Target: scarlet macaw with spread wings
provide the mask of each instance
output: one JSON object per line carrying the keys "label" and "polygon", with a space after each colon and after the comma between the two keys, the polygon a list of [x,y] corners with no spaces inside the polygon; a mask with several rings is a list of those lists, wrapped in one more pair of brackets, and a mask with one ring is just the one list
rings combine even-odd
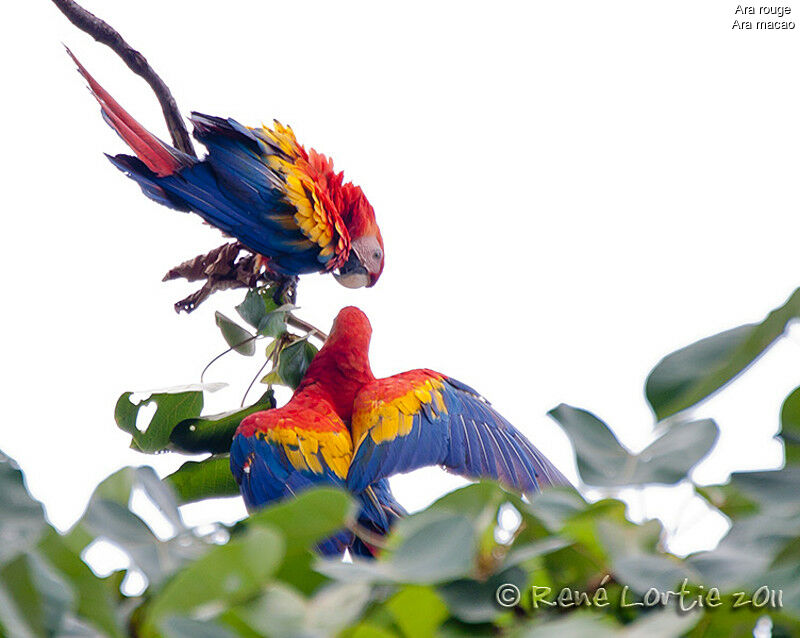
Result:
{"label": "scarlet macaw with spread wings", "polygon": [[[237,431],[231,451],[231,467],[248,507],[255,508],[286,497],[315,484],[330,484],[349,488],[359,499],[362,507],[359,522],[373,532],[386,533],[394,519],[404,513],[392,496],[386,480],[391,475],[437,464],[452,472],[472,479],[491,478],[517,491],[531,493],[549,485],[569,485],[568,481],[529,441],[472,388],[432,370],[414,370],[378,380],[372,374],[368,354],[372,329],[365,314],[353,306],[339,312],[327,342],[316,356],[290,402],[282,408],[259,412],[245,418]],[[349,541],[345,532],[320,548],[327,553],[340,553]],[[356,554],[370,554],[371,548],[357,544]]]}

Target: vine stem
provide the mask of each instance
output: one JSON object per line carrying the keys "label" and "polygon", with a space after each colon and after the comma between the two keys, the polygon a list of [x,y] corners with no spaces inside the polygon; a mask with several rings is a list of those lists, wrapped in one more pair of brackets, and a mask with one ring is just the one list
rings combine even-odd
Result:
{"label": "vine stem", "polygon": [[161,78],[153,69],[142,54],[131,47],[113,27],[82,7],[72,0],[51,0],[72,24],[96,40],[112,49],[134,73],[143,78],[154,92],[161,106],[165,121],[175,148],[193,157],[197,157],[190,136],[171,91]]}

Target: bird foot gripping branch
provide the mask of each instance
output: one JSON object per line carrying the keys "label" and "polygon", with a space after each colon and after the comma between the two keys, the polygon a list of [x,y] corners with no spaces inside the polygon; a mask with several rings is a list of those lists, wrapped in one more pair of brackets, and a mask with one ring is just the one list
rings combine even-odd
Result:
{"label": "bird foot gripping branch", "polygon": [[240,288],[254,288],[258,286],[274,284],[274,300],[277,305],[296,304],[297,298],[297,277],[275,275],[265,268],[263,258],[251,252],[237,240],[183,262],[169,270],[163,278],[164,282],[179,279],[184,279],[189,282],[204,281],[202,287],[187,297],[175,303],[175,311],[190,313],[216,291]]}

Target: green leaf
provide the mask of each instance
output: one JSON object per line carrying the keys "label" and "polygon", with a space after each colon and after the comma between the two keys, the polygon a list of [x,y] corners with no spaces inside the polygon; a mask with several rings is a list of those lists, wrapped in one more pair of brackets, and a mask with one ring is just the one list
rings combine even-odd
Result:
{"label": "green leaf", "polygon": [[217,311],[215,314],[215,320],[227,344],[236,352],[245,356],[252,356],[255,352],[255,336],[231,320],[221,313]]}
{"label": "green leaf", "polygon": [[25,485],[23,475],[14,461],[0,452],[0,540],[0,565],[35,545],[41,535],[47,528],[42,505],[29,496]]}
{"label": "green leaf", "polygon": [[77,611],[81,618],[92,623],[95,628],[114,638],[121,638],[125,635],[117,617],[116,604],[119,592],[118,585],[111,579],[99,579],[76,553],[68,547],[63,538],[54,530],[49,530],[38,546],[38,551],[46,558],[49,563],[70,586],[77,599]]}
{"label": "green leaf", "polygon": [[91,500],[81,523],[93,537],[107,539],[122,549],[154,585],[160,582],[169,572],[177,568],[178,564],[163,557],[160,548],[161,543],[144,522],[124,506],[104,499]]}
{"label": "green leaf", "polygon": [[325,580],[320,574],[311,570],[311,564],[316,558],[314,549],[317,543],[344,528],[349,516],[354,512],[354,501],[346,491],[328,487],[308,489],[299,494],[296,499],[278,503],[254,513],[245,521],[245,525],[252,526],[266,525],[282,532],[286,540],[286,555],[278,575],[280,579],[305,593],[311,593]]}
{"label": "green leaf", "polygon": [[780,415],[781,427],[781,431],[778,436],[784,444],[786,462],[790,464],[800,464],[800,387],[798,387],[786,398],[782,406]]}
{"label": "green leaf", "polygon": [[604,485],[609,482],[616,485],[619,479],[628,469],[628,464],[632,463],[632,455],[621,445],[606,424],[590,412],[567,405],[562,403],[547,414],[559,423],[571,440],[575,451],[579,472],[584,482],[591,485]]}
{"label": "green leaf", "polygon": [[532,504],[522,508],[521,512],[533,515],[552,533],[561,530],[566,520],[585,510],[588,504],[578,492],[570,487],[559,487],[545,490],[533,496]]}
{"label": "green leaf", "polygon": [[407,638],[435,637],[438,627],[449,617],[448,608],[437,593],[431,587],[415,586],[406,586],[386,602],[386,607],[394,618],[395,622]]}
{"label": "green leaf", "polygon": [[361,584],[328,583],[316,592],[309,602],[306,620],[306,626],[322,635],[335,635],[343,629],[354,624],[359,618],[370,600],[371,594],[371,589]]}
{"label": "green leaf", "polygon": [[268,526],[279,530],[284,534],[287,544],[287,555],[294,551],[305,551],[313,548],[317,542],[338,531],[345,525],[348,515],[353,508],[353,501],[351,496],[343,490],[327,487],[320,487],[302,491],[295,499],[278,503],[254,513],[247,520],[247,526]]}
{"label": "green leaf", "polygon": [[[400,542],[389,555],[389,562],[393,572],[399,580],[424,584],[432,584],[461,577],[471,572],[474,565],[474,554],[477,547],[477,538],[472,520],[465,516],[434,511],[426,511],[401,520],[396,523],[392,537],[393,543]],[[437,543],[430,543],[433,538],[437,539]]]}
{"label": "green leaf", "polygon": [[171,485],[180,499],[181,504],[212,498],[235,496],[239,495],[239,490],[230,469],[229,455],[216,455],[198,462],[190,461],[183,464],[177,471],[166,477],[165,481]]}
{"label": "green leaf", "polygon": [[[183,420],[200,416],[203,406],[203,392],[199,390],[172,392],[156,392],[138,403],[132,403],[131,398],[134,393],[126,392],[120,396],[115,409],[115,419],[118,427],[132,436],[132,446],[137,450],[148,453],[158,452],[166,449],[170,442],[170,435],[174,427]],[[158,407],[144,432],[137,428],[137,417],[141,408],[153,403]]]}
{"label": "green leaf", "polygon": [[618,638],[622,635],[622,629],[609,617],[603,617],[584,611],[570,614],[566,616],[538,624],[519,634],[520,638],[562,638],[576,636],[590,636],[594,638]]}
{"label": "green leaf", "polygon": [[761,323],[744,325],[698,341],[667,356],[660,361],[647,378],[645,389],[646,396],[658,420],[664,419],[696,404],[724,386],[741,373],[764,353],[784,332],[789,322],[800,315],[800,288],[791,295],[784,305],[771,312]]}
{"label": "green leaf", "polygon": [[52,636],[58,632],[67,613],[74,605],[72,589],[40,558],[33,554],[22,554],[0,568],[0,628],[4,628],[8,635],[22,638],[28,636]]}
{"label": "green leaf", "polygon": [[275,385],[286,386],[283,380],[280,376],[277,370],[272,370],[260,380],[260,383],[265,384],[271,387]]}
{"label": "green leaf", "polygon": [[528,580],[528,575],[526,571],[518,567],[514,567],[493,575],[485,581],[480,581],[469,579],[457,580],[440,586],[438,590],[450,610],[451,614],[463,622],[474,623],[491,622],[501,613],[507,611],[496,602],[497,589],[504,584],[514,584],[521,592],[525,590]]}
{"label": "green leaf", "polygon": [[316,569],[329,577],[346,582],[354,582],[436,584],[468,575],[473,571],[478,541],[478,534],[472,521],[469,517],[438,510],[426,510],[397,522],[389,539],[390,547],[384,551],[380,561],[355,560],[352,564],[329,560],[318,561]]}
{"label": "green leaf", "polygon": [[779,470],[748,472],[736,472],[732,474],[730,484],[736,489],[742,492],[759,503],[762,509],[773,506],[792,512],[797,512],[800,505],[800,492],[797,488],[800,483],[800,467],[792,466],[786,466]]}
{"label": "green leaf", "polygon": [[730,518],[735,519],[755,513],[758,509],[757,503],[746,496],[738,489],[731,484],[724,485],[700,486],[695,487],[697,493],[707,500],[711,505]]}
{"label": "green leaf", "polygon": [[302,635],[301,629],[304,624],[307,611],[307,602],[303,596],[295,590],[281,583],[271,583],[265,587],[263,593],[255,600],[234,608],[224,614],[223,619],[232,626],[240,626],[244,624],[253,635],[281,638]]}
{"label": "green leaf", "polygon": [[285,304],[270,312],[261,319],[257,327],[257,332],[262,335],[269,337],[278,338],[287,331],[286,323],[287,315],[295,306],[289,304]]}
{"label": "green leaf", "polygon": [[[161,486],[165,493],[160,493],[147,478],[148,473],[154,475],[152,468],[124,468],[111,476],[98,486],[91,498],[84,514],[65,540],[72,551],[78,553],[95,538],[105,539],[116,545],[128,555],[132,563],[144,573],[151,585],[157,585],[188,561],[198,557],[206,548],[204,543],[190,534],[182,533],[183,524],[177,511],[169,512],[176,507],[172,494],[167,486]],[[159,540],[143,520],[127,508],[133,488],[139,486],[176,528],[179,535],[168,541]]]}
{"label": "green leaf", "polygon": [[513,550],[509,552],[503,564],[508,567],[515,566],[528,561],[534,558],[545,555],[571,545],[573,543],[565,538],[553,537],[550,537],[527,543],[519,543],[515,545]]}
{"label": "green leaf", "polygon": [[369,622],[362,622],[355,626],[346,634],[346,638],[396,638],[396,634],[389,630]]}
{"label": "green leaf", "polygon": [[685,635],[701,618],[702,614],[681,613],[674,608],[659,609],[642,616],[634,622],[623,627],[614,622],[610,614],[601,616],[588,611],[578,611],[550,621],[538,624],[518,635],[522,638],[560,638],[576,636],[590,636],[594,638],[672,638]]}
{"label": "green leaf", "polygon": [[664,638],[676,636],[683,636],[689,630],[696,625],[701,618],[701,614],[683,613],[673,606],[644,615],[624,628],[623,638]]}
{"label": "green leaf", "polygon": [[240,305],[236,306],[237,312],[243,319],[254,328],[258,328],[260,323],[268,314],[276,309],[277,305],[273,299],[274,288],[268,286],[248,290],[244,300]]}
{"label": "green leaf", "polygon": [[616,557],[613,562],[614,572],[617,581],[630,587],[634,591],[643,596],[650,588],[654,587],[661,591],[677,591],[684,579],[689,579],[689,582],[697,582],[700,578],[699,574],[688,569],[685,563],[676,558],[665,555],[645,554],[633,550],[629,555]]}
{"label": "green leaf", "polygon": [[152,599],[146,610],[143,627],[151,630],[159,626],[162,620],[173,615],[189,613],[205,605],[222,603],[228,605],[239,603],[248,599],[260,590],[279,566],[284,552],[284,542],[280,533],[265,526],[251,529],[224,545],[213,547],[206,555],[175,574]]}
{"label": "green leaf", "polygon": [[178,509],[177,496],[170,485],[160,479],[153,468],[148,466],[143,466],[135,469],[135,480],[137,485],[143,489],[150,500],[173,527],[176,534],[187,530]]}
{"label": "green leaf", "polygon": [[714,550],[694,554],[686,559],[686,564],[701,575],[697,582],[712,583],[723,591],[731,591],[732,588],[758,586],[771,582],[770,575],[770,568],[776,556],[794,539],[800,534],[800,517],[796,510],[792,512],[778,508],[773,508],[767,513],[760,513],[735,521],[729,532]]}
{"label": "green leaf", "polygon": [[489,480],[484,480],[457,489],[444,495],[435,501],[428,509],[437,510],[469,516],[475,519],[486,518],[488,513],[488,522],[493,524],[499,505],[514,498],[496,482]]}
{"label": "green leaf", "polygon": [[669,424],[657,439],[636,456],[636,465],[631,481],[635,485],[652,483],[665,484],[674,484],[686,478],[694,466],[704,459],[714,446],[719,436],[719,428],[712,419],[705,419],[694,421],[683,421]]}
{"label": "green leaf", "polygon": [[340,631],[356,622],[370,599],[370,589],[362,585],[332,583],[323,587],[307,600],[296,590],[281,583],[266,586],[264,594],[256,600],[234,609],[224,616],[224,620],[233,626],[239,626],[243,623],[254,635],[278,638],[298,636],[335,636]]}
{"label": "green leaf", "polygon": [[190,454],[205,453],[229,453],[234,433],[243,419],[250,414],[275,407],[274,393],[269,389],[253,404],[246,408],[208,416],[198,416],[184,419],[177,423],[170,433],[169,439],[172,449]]}
{"label": "green leaf", "polygon": [[302,339],[284,348],[280,353],[278,369],[279,375],[290,388],[296,389],[302,380],[311,362],[318,351],[316,347],[310,343],[307,339]]}
{"label": "green leaf", "polygon": [[202,621],[184,617],[176,616],[171,616],[159,624],[163,634],[163,638],[237,638],[237,634],[218,624],[207,620]]}
{"label": "green leaf", "polygon": [[601,487],[620,487],[628,485],[655,484],[674,484],[686,478],[691,470],[713,447],[718,437],[718,428],[712,420],[673,423],[665,427],[661,435],[640,453],[632,454],[620,444],[607,425],[590,412],[562,404],[548,413],[560,424],[572,441],[576,454],[579,473],[586,484]]}
{"label": "green leaf", "polygon": [[132,491],[136,481],[136,467],[124,467],[105,478],[95,489],[91,498],[95,500],[103,499],[117,503],[126,507],[129,503]]}

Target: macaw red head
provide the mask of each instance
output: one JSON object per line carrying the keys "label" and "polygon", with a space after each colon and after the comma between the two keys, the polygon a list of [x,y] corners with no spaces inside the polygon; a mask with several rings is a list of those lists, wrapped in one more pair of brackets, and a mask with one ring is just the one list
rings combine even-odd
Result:
{"label": "macaw red head", "polygon": [[345,183],[340,190],[340,210],[351,239],[351,249],[346,262],[335,276],[339,283],[349,288],[372,287],[378,281],[384,266],[384,249],[382,237],[375,218],[374,210],[366,198],[361,188],[350,183]]}
{"label": "macaw red head", "polygon": [[366,316],[360,309],[350,306],[342,309],[334,321],[330,334],[322,348],[313,359],[296,393],[306,391],[313,386],[318,391],[322,391],[336,407],[338,413],[344,418],[349,418],[357,392],[366,384],[374,380],[369,361],[369,348],[372,332],[371,324]]}
{"label": "macaw red head", "polygon": [[327,349],[340,347],[344,344],[353,344],[367,356],[372,333],[372,328],[368,318],[363,311],[354,306],[348,306],[341,309],[334,320],[329,336],[323,347]]}

